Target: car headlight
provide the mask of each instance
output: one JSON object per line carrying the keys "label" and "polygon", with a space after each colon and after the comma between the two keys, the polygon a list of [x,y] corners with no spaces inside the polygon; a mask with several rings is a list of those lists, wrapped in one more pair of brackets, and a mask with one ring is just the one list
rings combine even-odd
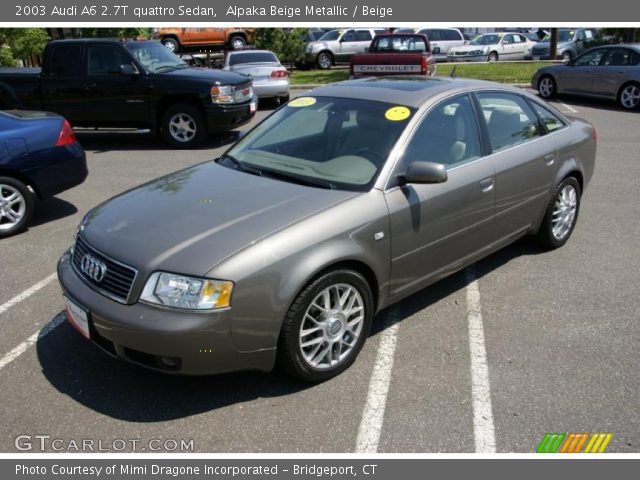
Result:
{"label": "car headlight", "polygon": [[222,85],[220,86],[215,86],[211,87],[210,91],[211,99],[213,103],[234,103],[234,87],[230,85]]}
{"label": "car headlight", "polygon": [[311,53],[313,50],[313,45],[309,44],[307,46],[306,44],[305,51],[307,53]]}
{"label": "car headlight", "polygon": [[233,283],[229,281],[223,281],[192,277],[164,272],[155,272],[149,278],[141,295],[141,301],[175,308],[193,310],[210,310],[226,308],[230,306],[231,295],[233,290]]}

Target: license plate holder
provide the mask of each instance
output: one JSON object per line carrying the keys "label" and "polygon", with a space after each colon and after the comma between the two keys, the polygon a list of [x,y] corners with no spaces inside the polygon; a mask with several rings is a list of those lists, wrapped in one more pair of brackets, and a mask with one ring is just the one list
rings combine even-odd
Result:
{"label": "license plate holder", "polygon": [[66,306],[66,313],[67,319],[72,326],[88,339],[90,339],[90,311],[79,305],[67,297],[65,296],[64,298]]}

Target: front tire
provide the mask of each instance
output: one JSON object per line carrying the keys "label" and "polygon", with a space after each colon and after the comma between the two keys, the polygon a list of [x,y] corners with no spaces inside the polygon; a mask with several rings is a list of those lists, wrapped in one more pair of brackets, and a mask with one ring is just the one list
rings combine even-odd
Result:
{"label": "front tire", "polygon": [[621,88],[618,97],[618,102],[620,106],[626,110],[632,110],[640,108],[640,84],[634,83],[628,83]]}
{"label": "front tire", "polygon": [[561,54],[562,61],[566,63],[571,61],[573,57],[570,51],[566,51]]}
{"label": "front tire", "polygon": [[334,61],[333,57],[330,53],[326,52],[321,52],[317,57],[316,62],[319,68],[323,70],[327,70],[331,68],[333,65]]}
{"label": "front tire", "polygon": [[554,97],[557,93],[557,87],[554,79],[549,75],[545,75],[539,80],[538,85],[538,92],[542,98],[547,99]]}
{"label": "front tire", "polygon": [[557,188],[548,207],[540,228],[536,235],[536,239],[541,246],[550,249],[558,248],[564,245],[570,237],[577,221],[580,205],[581,192],[579,183],[575,177],[567,177]]}
{"label": "front tire", "polygon": [[5,238],[23,231],[27,226],[33,214],[35,206],[35,198],[24,183],[11,177],[0,177],[0,238]]}
{"label": "front tire", "polygon": [[488,56],[488,62],[494,62],[498,61],[499,57],[497,52],[490,52]]}
{"label": "front tire", "polygon": [[203,143],[207,136],[206,129],[206,123],[202,114],[198,108],[193,105],[180,103],[170,106],[164,113],[162,119],[162,136],[167,143],[174,148],[185,149],[193,148]]}
{"label": "front tire", "polygon": [[348,368],[356,359],[366,340],[372,323],[374,306],[371,290],[366,280],[360,273],[346,269],[339,269],[324,274],[314,280],[302,290],[285,316],[278,344],[277,356],[278,366],[291,375],[307,382],[321,382],[336,376]]}

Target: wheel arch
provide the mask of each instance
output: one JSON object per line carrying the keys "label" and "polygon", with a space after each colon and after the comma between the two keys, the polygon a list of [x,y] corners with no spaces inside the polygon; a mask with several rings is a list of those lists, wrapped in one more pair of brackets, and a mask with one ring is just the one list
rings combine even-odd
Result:
{"label": "wheel arch", "polygon": [[640,87],[640,81],[632,80],[625,80],[620,86],[617,91],[616,96],[616,100],[618,100],[619,99],[621,94],[624,89],[625,88],[630,85],[636,85],[639,89]]}
{"label": "wheel arch", "polygon": [[0,166],[0,177],[8,177],[13,178],[23,183],[28,187],[32,189],[38,199],[41,199],[42,197],[37,186],[29,177],[22,173],[4,166]]}
{"label": "wheel arch", "polygon": [[163,114],[166,110],[173,105],[183,103],[191,105],[199,109],[204,114],[203,108],[199,98],[196,94],[180,94],[178,95],[168,95],[159,100],[156,109],[154,130],[158,131],[161,127]]}

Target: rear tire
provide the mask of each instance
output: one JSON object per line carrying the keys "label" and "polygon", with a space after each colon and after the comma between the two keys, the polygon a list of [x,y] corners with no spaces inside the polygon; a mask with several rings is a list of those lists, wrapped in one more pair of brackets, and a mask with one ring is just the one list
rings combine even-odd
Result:
{"label": "rear tire", "polygon": [[368,283],[360,273],[346,269],[339,269],[323,274],[311,282],[301,291],[285,316],[278,343],[277,360],[279,367],[296,378],[310,382],[321,382],[336,376],[348,368],[354,362],[363,346],[369,333],[373,318],[373,297]]}
{"label": "rear tire", "polygon": [[0,238],[5,238],[23,231],[27,226],[33,214],[35,207],[35,197],[24,183],[11,177],[0,177]]}
{"label": "rear tire", "polygon": [[179,50],[179,42],[174,38],[172,37],[162,38],[161,42],[168,50],[176,54]]}
{"label": "rear tire", "polygon": [[570,176],[564,179],[557,188],[550,202],[539,230],[535,237],[536,241],[545,248],[550,249],[558,248],[564,245],[570,237],[576,224],[579,212],[581,192],[579,183],[575,177]]}
{"label": "rear tire", "polygon": [[175,148],[184,149],[189,149],[198,146],[204,142],[207,136],[206,125],[204,117],[199,109],[193,105],[184,103],[180,103],[169,106],[164,113],[162,117],[161,130],[162,135],[166,143]]}

